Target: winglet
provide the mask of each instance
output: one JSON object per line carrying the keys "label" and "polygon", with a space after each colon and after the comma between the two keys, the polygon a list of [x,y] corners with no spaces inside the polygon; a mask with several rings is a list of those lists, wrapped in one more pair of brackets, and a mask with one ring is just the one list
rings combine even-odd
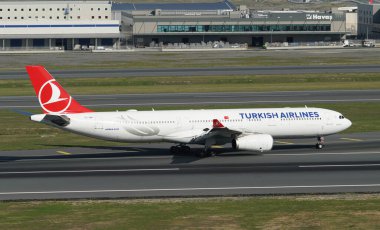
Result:
{"label": "winglet", "polygon": [[224,125],[217,119],[213,119],[213,128],[224,128]]}
{"label": "winglet", "polygon": [[78,113],[93,112],[93,111],[81,105],[66,92],[63,88],[50,74],[44,67],[40,66],[25,66],[41,106],[45,114],[57,114]]}

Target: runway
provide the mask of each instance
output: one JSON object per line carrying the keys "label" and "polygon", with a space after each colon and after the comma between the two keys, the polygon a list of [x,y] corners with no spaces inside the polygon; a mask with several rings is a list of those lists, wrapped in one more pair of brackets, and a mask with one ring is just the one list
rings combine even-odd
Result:
{"label": "runway", "polygon": [[[50,70],[49,72],[56,78],[92,78],[117,77],[160,76],[207,76],[220,75],[224,76],[239,75],[249,75],[280,74],[296,74],[329,73],[367,73],[380,72],[380,65],[326,65],[320,66],[316,65],[314,66],[310,66],[272,66],[264,67],[260,66],[242,67],[220,67],[198,68],[156,68],[134,69],[95,69],[73,70]],[[0,80],[11,79],[28,79],[26,71],[23,70],[19,71],[0,71]]]}
{"label": "runway", "polygon": [[[150,106],[154,107],[166,105],[204,105],[229,104],[274,104],[279,103],[296,104],[327,103],[362,102],[380,102],[380,90],[335,90],[333,91],[287,91],[265,92],[251,92],[231,93],[227,92],[217,93],[183,93],[139,94],[98,95],[74,95],[75,99],[85,106],[92,107],[110,107],[119,109],[132,108],[135,106]],[[0,108],[17,109],[37,108],[39,105],[37,98],[34,96],[9,96],[5,97],[0,97]]]}
{"label": "runway", "polygon": [[201,159],[191,155],[169,155],[167,148],[171,145],[165,144],[132,144],[125,147],[98,146],[85,148],[80,146],[56,146],[55,149],[22,151],[0,151],[0,200],[21,199],[58,199],[81,198],[124,198],[149,197],[203,196],[269,194],[329,193],[364,192],[380,192],[380,132],[366,133],[335,135],[326,138],[327,146],[321,150],[313,149],[315,140],[308,139],[298,140],[277,140],[273,151],[267,153],[235,152],[228,146],[214,146],[215,156]]}

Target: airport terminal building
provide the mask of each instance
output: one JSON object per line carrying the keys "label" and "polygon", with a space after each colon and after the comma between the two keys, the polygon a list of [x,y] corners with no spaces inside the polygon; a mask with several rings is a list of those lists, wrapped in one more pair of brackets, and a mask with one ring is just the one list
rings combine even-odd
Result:
{"label": "airport terminal building", "polygon": [[16,1],[12,2],[0,2],[0,47],[3,50],[9,50],[26,49],[29,47],[35,49],[47,49],[52,50],[57,49],[72,50],[76,48],[102,46],[112,47],[117,46],[120,36],[120,22],[111,18],[111,10],[112,4],[108,1],[22,1],[19,2]]}
{"label": "airport terminal building", "polygon": [[211,41],[223,41],[231,43],[246,43],[250,46],[261,46],[267,42],[286,42],[290,43],[328,41],[338,41],[347,36],[356,36],[356,30],[352,30],[347,24],[347,17],[351,17],[349,10],[335,10],[327,12],[307,11],[292,11],[288,10],[278,11],[256,11],[248,9],[244,6],[236,7],[228,1],[221,2],[202,4],[203,3],[193,4],[197,7],[189,7],[188,4],[114,4],[113,7],[116,17],[120,18],[124,31],[128,31],[133,37],[134,44],[138,46],[147,46],[152,42],[165,44],[168,43],[197,43]]}
{"label": "airport terminal building", "polygon": [[356,7],[342,7],[323,12],[302,10],[260,11],[249,9],[244,6],[236,6],[227,0],[210,3],[119,3],[108,1],[44,1],[0,2],[0,49],[4,51],[10,50],[29,49],[63,50],[112,49],[126,48],[127,43],[130,47],[163,46],[170,44],[203,44],[214,41],[219,41],[232,44],[237,43],[261,48],[265,43],[275,44],[328,43],[334,42],[338,43],[347,38],[369,38],[380,36],[380,4],[360,4]]}

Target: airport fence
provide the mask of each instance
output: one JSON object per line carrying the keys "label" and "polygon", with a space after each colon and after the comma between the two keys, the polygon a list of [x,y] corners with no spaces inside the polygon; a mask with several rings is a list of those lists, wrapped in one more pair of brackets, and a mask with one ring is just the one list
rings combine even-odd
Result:
{"label": "airport fence", "polygon": [[[244,43],[243,44],[239,43],[232,43],[220,41],[215,41],[213,42],[209,41],[211,42],[189,43],[169,43],[164,45],[162,44],[158,44],[158,47],[160,47],[164,49],[185,49],[183,50],[190,49],[246,49],[248,48],[248,44]],[[156,46],[156,44],[151,44],[150,47],[152,47]]]}
{"label": "airport fence", "polygon": [[266,43],[264,46],[264,48],[287,47],[291,48],[294,47],[336,47],[342,47],[343,45],[343,43],[339,41],[335,42],[331,42],[319,41],[317,42],[295,42],[291,43],[285,42],[280,42]]}

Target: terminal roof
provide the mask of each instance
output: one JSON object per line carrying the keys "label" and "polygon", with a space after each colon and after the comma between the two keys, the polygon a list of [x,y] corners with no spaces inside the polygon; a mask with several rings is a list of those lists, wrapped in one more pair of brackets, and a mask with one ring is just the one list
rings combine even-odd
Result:
{"label": "terminal roof", "polygon": [[142,10],[140,11],[149,10],[153,10],[157,9],[166,10],[227,10],[231,11],[237,9],[229,0],[225,0],[220,2],[206,3],[112,3],[112,11],[125,11]]}

